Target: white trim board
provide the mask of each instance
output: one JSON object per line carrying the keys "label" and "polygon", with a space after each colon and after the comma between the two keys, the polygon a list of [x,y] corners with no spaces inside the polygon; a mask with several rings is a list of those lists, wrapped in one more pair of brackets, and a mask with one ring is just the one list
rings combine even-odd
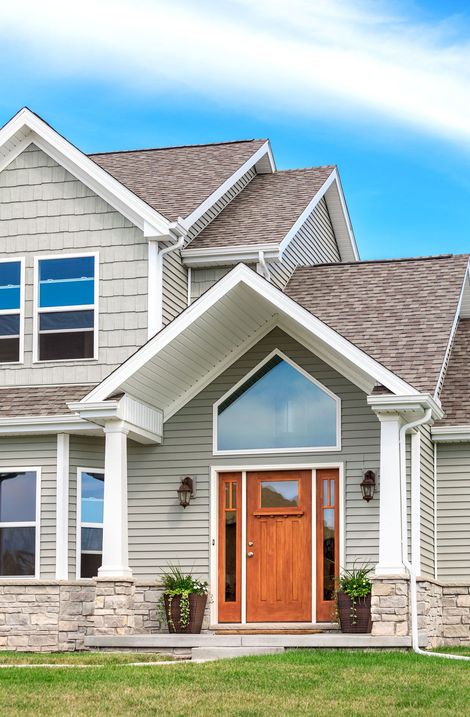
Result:
{"label": "white trim board", "polygon": [[273,313],[280,312],[292,319],[317,340],[327,345],[341,356],[356,365],[376,382],[385,386],[395,394],[416,395],[415,389],[365,353],[253,271],[243,265],[238,265],[186,309],[144,346],[106,378],[82,400],[82,403],[104,400],[113,392],[120,388],[124,382],[169,344],[172,340],[204,314],[232,289],[241,284],[245,285],[272,304]]}

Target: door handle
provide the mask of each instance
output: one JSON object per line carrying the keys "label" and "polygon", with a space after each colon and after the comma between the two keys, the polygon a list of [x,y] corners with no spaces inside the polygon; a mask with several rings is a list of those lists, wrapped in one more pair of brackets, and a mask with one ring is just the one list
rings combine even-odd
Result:
{"label": "door handle", "polygon": [[248,559],[249,558],[252,558],[254,555],[255,554],[251,551],[250,550],[247,554]]}

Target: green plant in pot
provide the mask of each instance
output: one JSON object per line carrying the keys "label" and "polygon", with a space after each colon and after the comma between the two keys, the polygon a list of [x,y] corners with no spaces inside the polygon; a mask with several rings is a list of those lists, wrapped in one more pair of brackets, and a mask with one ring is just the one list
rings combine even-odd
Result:
{"label": "green plant in pot", "polygon": [[370,633],[372,628],[371,615],[371,598],[372,584],[368,576],[373,570],[367,566],[362,566],[358,568],[354,567],[350,570],[344,570],[338,581],[338,587],[336,593],[338,615],[342,632],[347,633]]}
{"label": "green plant in pot", "polygon": [[208,594],[208,583],[197,579],[190,574],[184,574],[179,566],[170,565],[160,578],[163,591],[159,604],[160,612],[166,619],[169,633],[185,633],[196,634],[201,632],[202,625]]}

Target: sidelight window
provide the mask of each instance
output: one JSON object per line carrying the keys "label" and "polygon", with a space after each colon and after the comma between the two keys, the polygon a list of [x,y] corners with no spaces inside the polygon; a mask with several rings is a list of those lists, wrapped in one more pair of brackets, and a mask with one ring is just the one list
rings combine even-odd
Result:
{"label": "sidelight window", "polygon": [[340,447],[340,399],[280,352],[276,350],[260,365],[215,404],[214,413],[214,453],[254,453],[334,450]]}

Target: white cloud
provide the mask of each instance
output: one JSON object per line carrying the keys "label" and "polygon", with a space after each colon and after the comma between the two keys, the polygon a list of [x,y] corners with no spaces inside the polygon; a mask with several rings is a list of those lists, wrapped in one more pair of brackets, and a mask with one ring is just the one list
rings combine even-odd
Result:
{"label": "white cloud", "polygon": [[215,0],[82,0],[78,3],[50,0],[0,3],[0,39],[13,41],[50,75],[96,76],[148,92],[174,89],[180,93],[188,90],[234,105],[260,104],[275,112],[293,111],[311,115],[324,111],[344,117],[344,112],[377,112],[391,118],[446,137],[470,140],[470,44],[461,40],[452,22],[436,25],[393,14],[391,2],[375,0],[231,0],[220,3]]}

